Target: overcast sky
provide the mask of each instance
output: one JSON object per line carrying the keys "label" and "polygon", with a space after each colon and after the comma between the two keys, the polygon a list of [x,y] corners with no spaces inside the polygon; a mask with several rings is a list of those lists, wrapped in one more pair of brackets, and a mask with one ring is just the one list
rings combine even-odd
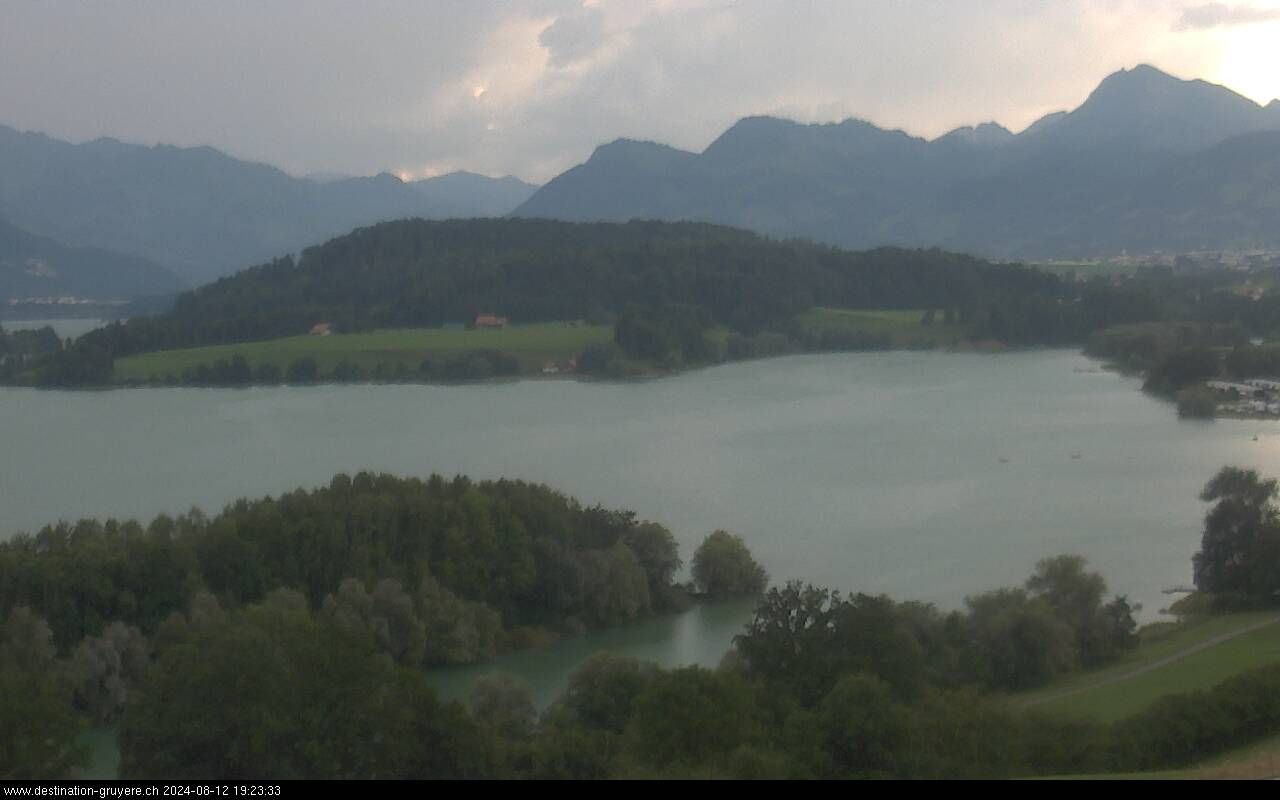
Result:
{"label": "overcast sky", "polygon": [[698,151],[741,116],[767,113],[807,121],[832,121],[854,116],[930,138],[960,125],[995,120],[1016,131],[1046,112],[1076,106],[1108,72],[1146,62],[1179,76],[1223,83],[1263,104],[1280,93],[1280,2],[1210,3],[1169,0],[813,0],[456,0],[406,2],[305,0],[69,2],[54,0],[0,0],[0,123],[80,142],[103,134],[138,143],[209,144],[236,156],[271,163],[297,175],[321,171],[365,175],[385,170],[416,177],[462,168],[541,181],[586,158],[596,145],[620,137],[651,139]]}

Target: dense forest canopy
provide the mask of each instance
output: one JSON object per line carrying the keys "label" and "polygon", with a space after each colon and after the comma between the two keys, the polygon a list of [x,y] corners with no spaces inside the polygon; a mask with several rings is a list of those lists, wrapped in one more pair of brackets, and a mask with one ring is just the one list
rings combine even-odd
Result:
{"label": "dense forest canopy", "polygon": [[[546,487],[514,481],[473,482],[465,478],[416,480],[364,473],[336,476],[328,487],[259,500],[239,500],[211,519],[197,510],[177,517],[159,516],[149,523],[85,520],[48,526],[34,534],[20,534],[0,545],[0,613],[28,606],[49,621],[56,644],[63,648],[118,621],[152,633],[171,613],[187,608],[195,595],[205,591],[223,605],[240,606],[281,587],[297,591],[317,610],[330,602],[395,606],[428,628],[430,645],[417,664],[475,662],[524,640],[614,624],[682,606],[684,596],[674,582],[682,563],[672,534],[659,524],[638,521],[632,513],[584,506]],[[369,587],[373,599],[360,596]]]}

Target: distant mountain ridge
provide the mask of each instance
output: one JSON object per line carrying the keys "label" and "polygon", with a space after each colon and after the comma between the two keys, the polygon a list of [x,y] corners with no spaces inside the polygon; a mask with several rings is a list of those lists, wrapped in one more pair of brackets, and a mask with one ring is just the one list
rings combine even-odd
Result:
{"label": "distant mountain ridge", "polygon": [[189,284],[198,284],[377,221],[408,217],[491,216],[506,214],[537,188],[511,178],[494,179],[463,173],[408,184],[391,175],[314,180],[296,178],[268,165],[238,160],[209,147],[141,146],[103,137],[77,146],[39,133],[23,133],[0,124],[0,215],[20,227],[71,246],[88,246],[137,255],[172,269]]}
{"label": "distant mountain ridge", "polygon": [[34,298],[71,297],[100,301],[121,301],[141,297],[171,294],[187,288],[185,282],[172,272],[145,259],[94,248],[68,247],[49,238],[33,234],[0,219],[0,314],[11,300],[28,301]]}
{"label": "distant mountain ridge", "polygon": [[1145,64],[1107,77],[1076,110],[1048,114],[1017,135],[994,123],[959,128],[931,141],[859,120],[808,125],[770,117],[740,119],[699,154],[623,139],[599,147],[586,162],[549,181],[513,214],[579,221],[620,221],[635,218],[698,220],[745,227],[770,235],[799,236],[848,247],[937,246],[1004,258],[1058,258],[1113,254],[1123,250],[1280,247],[1280,191],[1274,178],[1279,164],[1280,101],[1262,106],[1226,88],[1198,80],[1181,80]]}

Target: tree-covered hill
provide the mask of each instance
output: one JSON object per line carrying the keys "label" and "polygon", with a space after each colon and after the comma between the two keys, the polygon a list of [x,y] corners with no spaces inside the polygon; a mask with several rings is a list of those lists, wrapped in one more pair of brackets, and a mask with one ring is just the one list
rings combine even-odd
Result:
{"label": "tree-covered hill", "polygon": [[970,313],[1007,298],[1054,298],[1062,286],[1057,277],[938,251],[886,249],[855,253],[797,241],[777,241],[734,229],[695,223],[632,222],[621,224],[510,220],[396,221],[364,228],[305,251],[298,261],[282,258],[182,295],[170,313],[111,327],[88,338],[117,357],[152,350],[249,341],[304,333],[318,322],[329,322],[341,332],[468,322],[481,313],[497,313],[519,323],[615,316],[632,309],[687,309],[704,325],[718,325],[749,334],[777,325],[816,305],[856,308],[951,308]]}
{"label": "tree-covered hill", "polygon": [[[338,334],[460,328],[484,313],[508,318],[516,333],[538,330],[536,323],[612,330],[612,339],[544,356],[548,360],[575,361],[579,372],[614,376],[795,352],[883,349],[905,345],[864,326],[814,322],[878,317],[911,318],[925,346],[950,346],[966,341],[1014,345],[1079,345],[1107,326],[1148,322],[1233,323],[1239,335],[1268,336],[1280,327],[1280,294],[1256,300],[1236,290],[1241,278],[1231,271],[1146,270],[1124,279],[1075,280],[1014,264],[999,264],[945,251],[883,248],[858,253],[800,240],[777,240],[737,229],[691,222],[575,223],[517,218],[435,221],[408,219],[363,228],[304,251],[298,261],[287,256],[183,294],[166,314],[134,317],[87,334],[69,348],[25,360],[5,382],[49,386],[97,386],[139,380],[135,362],[127,378],[115,374],[116,360],[159,351],[185,351],[141,376],[142,381],[196,385],[365,380],[461,380],[542,370],[543,360],[521,364],[480,336],[465,336],[476,348],[443,352],[406,346],[369,354],[361,363],[320,365],[323,339],[305,335],[321,322]],[[286,342],[293,362],[250,357],[246,342]],[[484,369],[461,368],[483,359]]]}

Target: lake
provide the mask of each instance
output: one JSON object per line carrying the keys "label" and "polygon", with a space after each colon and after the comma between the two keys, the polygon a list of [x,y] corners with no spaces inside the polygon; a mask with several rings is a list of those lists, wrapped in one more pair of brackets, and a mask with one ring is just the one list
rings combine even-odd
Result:
{"label": "lake", "polygon": [[[1218,467],[1232,462],[1280,476],[1280,424],[1262,421],[1183,422],[1170,405],[1140,393],[1137,380],[1106,371],[1074,351],[1052,350],[987,355],[914,352],[801,356],[733,364],[651,381],[616,383],[553,380],[456,386],[372,385],[222,389],[148,389],[69,393],[0,389],[0,531],[32,530],[53,519],[111,515],[147,518],[197,505],[214,512],[231,499],[326,484],[334,472],[373,469],[408,475],[465,473],[480,478],[505,476],[547,482],[589,504],[629,508],[674,530],[686,559],[704,535],[719,527],[742,535],[775,581],[797,578],[850,591],[883,592],[955,608],[967,594],[1024,580],[1040,557],[1079,552],[1105,575],[1112,589],[1142,603],[1148,621],[1170,600],[1160,589],[1188,583],[1205,507],[1196,494]],[[558,690],[568,670],[593,649],[608,648],[672,663],[715,664],[750,612],[742,606],[709,607],[500,659],[497,665],[530,677],[542,701]],[[447,695],[460,691],[476,670],[455,670],[434,676]]]}

